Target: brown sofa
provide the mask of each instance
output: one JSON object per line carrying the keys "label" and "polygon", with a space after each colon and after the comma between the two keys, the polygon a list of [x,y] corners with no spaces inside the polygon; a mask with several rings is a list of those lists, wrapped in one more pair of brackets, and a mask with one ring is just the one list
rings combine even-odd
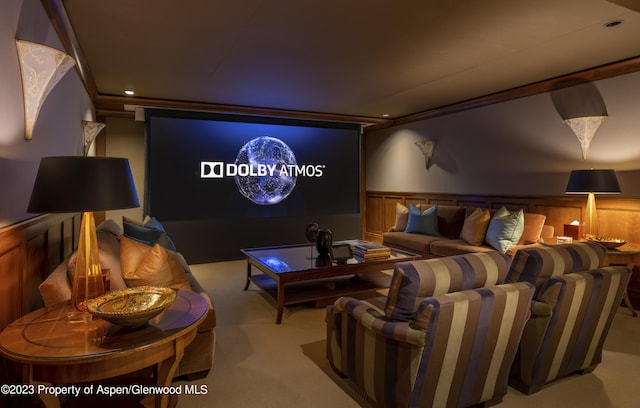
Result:
{"label": "brown sofa", "polygon": [[[146,244],[124,236],[122,228],[112,220],[106,220],[97,227],[97,234],[101,265],[103,273],[108,276],[108,285],[110,290],[122,289],[131,286],[138,286],[142,284],[152,284],[192,290],[203,296],[209,304],[209,311],[205,319],[198,328],[198,333],[192,343],[186,347],[183,357],[175,373],[175,377],[183,376],[190,380],[206,377],[212,366],[215,348],[215,334],[216,318],[214,306],[210,297],[193,275],[184,257],[178,252],[167,249],[162,250],[165,254],[169,255],[167,263],[172,263],[171,268],[165,268],[164,272],[173,280],[160,283],[153,281],[153,276],[131,276],[124,272],[140,253],[144,253]],[[40,284],[39,288],[45,307],[71,298],[71,276],[75,259],[75,253],[62,263]],[[166,241],[166,234],[162,234],[162,238]]]}
{"label": "brown sofa", "polygon": [[[497,249],[486,242],[485,235],[491,217],[501,210],[470,207],[443,205],[437,205],[437,232],[428,234],[423,233],[407,232],[408,208],[397,202],[396,213],[396,224],[387,232],[383,233],[383,245],[420,254],[427,258],[459,255],[468,253],[493,251]],[[517,243],[508,249],[505,254],[511,256],[520,248],[536,244],[538,241],[553,237],[554,231],[553,227],[544,224],[546,218],[543,214],[524,213],[524,229]],[[417,208],[423,211],[433,206],[423,204]]]}

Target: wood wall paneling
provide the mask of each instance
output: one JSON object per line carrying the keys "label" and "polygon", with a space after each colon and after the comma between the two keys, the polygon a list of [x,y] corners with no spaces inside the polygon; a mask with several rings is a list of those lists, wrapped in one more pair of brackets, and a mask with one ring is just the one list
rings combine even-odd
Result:
{"label": "wood wall paneling", "polygon": [[13,237],[9,237],[5,240],[0,240],[0,305],[0,327],[11,322],[21,315],[22,309],[22,272],[26,255],[25,247],[21,244],[20,240]]}
{"label": "wood wall paneling", "polygon": [[375,195],[367,196],[366,201],[365,226],[365,231],[369,232],[380,233],[382,232],[383,224],[383,210],[384,206],[383,201],[383,196]]}
{"label": "wood wall paneling", "polygon": [[77,246],[77,240],[79,224],[79,214],[58,214],[40,216],[23,222],[0,229],[0,327],[35,309],[42,307],[42,301],[37,287],[59,263],[66,259]]}
{"label": "wood wall paneling", "polygon": [[598,221],[598,225],[597,229],[598,235],[606,237],[623,238],[631,242],[640,243],[640,211],[632,211],[617,209],[611,209],[606,208],[602,209],[597,209]]}
{"label": "wood wall paneling", "polygon": [[[395,206],[397,202],[407,206],[411,203],[426,205],[453,205],[494,209],[498,209],[503,206],[512,211],[522,208],[525,212],[542,214],[546,216],[546,224],[554,227],[555,235],[564,235],[564,225],[576,220],[582,220],[586,204],[586,196],[531,197],[519,196],[494,196],[401,192],[378,192],[366,191],[367,203],[374,205],[371,209],[376,215],[371,217],[369,206],[365,210],[367,225],[364,238],[380,242],[382,237],[382,233],[395,223]],[[599,224],[599,235],[603,236],[621,238],[633,243],[640,243],[640,199],[627,199],[603,197],[596,197]],[[380,201],[384,202],[382,211]]]}
{"label": "wood wall paneling", "polygon": [[398,203],[405,205],[403,197],[391,196],[387,196],[384,200],[384,223],[382,231],[388,231],[391,227],[395,226],[396,220],[396,208]]}

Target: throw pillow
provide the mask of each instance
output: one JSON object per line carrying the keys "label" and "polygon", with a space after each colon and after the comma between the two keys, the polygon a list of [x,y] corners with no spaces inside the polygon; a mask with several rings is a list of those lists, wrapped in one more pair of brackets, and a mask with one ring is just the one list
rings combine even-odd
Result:
{"label": "throw pillow", "polygon": [[399,203],[396,203],[396,217],[395,224],[392,228],[392,231],[400,231],[400,232],[405,230],[407,225],[409,211],[407,207]]}
{"label": "throw pillow", "polygon": [[410,204],[407,227],[406,226],[405,232],[410,233],[415,233],[427,235],[434,235],[439,236],[438,223],[437,205],[432,206],[421,213],[419,208],[415,204]]}
{"label": "throw pillow", "polygon": [[149,221],[151,217],[149,217],[148,215],[141,221],[140,221],[124,216],[123,217],[123,223],[126,222],[132,224],[134,224],[140,226],[144,226],[145,223]]}
{"label": "throw pillow", "polygon": [[542,214],[524,213],[524,230],[522,235],[518,243],[520,245],[525,244],[529,244],[537,242],[540,240],[541,234],[546,220],[546,216]]}
{"label": "throw pillow", "polygon": [[149,217],[142,225],[127,218],[123,217],[123,221],[124,235],[149,245],[153,245],[157,243],[168,249],[175,251],[176,249],[175,245],[169,237],[161,223],[153,217]]}
{"label": "throw pillow", "polygon": [[465,219],[460,238],[469,244],[475,246],[482,245],[484,241],[491,217],[489,211],[485,209],[477,208]]}
{"label": "throw pillow", "polygon": [[524,213],[522,209],[512,213],[503,207],[495,213],[488,226],[486,236],[486,242],[491,246],[503,254],[507,252],[512,246],[517,244],[521,237],[524,229]]}
{"label": "throw pillow", "polygon": [[142,286],[147,285],[189,289],[188,280],[184,271],[180,265],[179,261],[176,255],[159,244],[155,244],[151,246],[122,235],[121,240],[121,265],[123,278],[129,287]]}

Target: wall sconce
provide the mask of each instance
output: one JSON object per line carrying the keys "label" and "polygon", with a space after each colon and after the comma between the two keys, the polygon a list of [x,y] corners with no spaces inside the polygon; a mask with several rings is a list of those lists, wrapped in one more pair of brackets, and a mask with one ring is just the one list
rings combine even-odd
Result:
{"label": "wall sconce", "polygon": [[578,117],[564,120],[565,123],[569,125],[576,135],[581,145],[583,157],[586,161],[591,141],[593,138],[596,131],[602,123],[608,116],[587,116],[585,117]]}
{"label": "wall sconce", "polygon": [[25,112],[25,140],[31,140],[34,126],[41,107],[45,99],[53,88],[71,67],[75,66],[75,61],[68,55],[56,49],[43,45],[21,40],[16,40],[21,71]]}
{"label": "wall sconce", "polygon": [[87,121],[83,120],[82,122],[83,132],[83,140],[84,156],[87,156],[90,147],[93,142],[102,129],[106,126],[104,123],[95,122],[91,121]]}
{"label": "wall sconce", "polygon": [[595,194],[617,194],[621,193],[617,178],[614,170],[606,169],[592,169],[588,170],[572,170],[570,176],[565,193],[568,194],[588,194],[587,206],[586,208],[585,233],[587,237],[594,237],[598,235],[597,218],[595,200]]}
{"label": "wall sconce", "polygon": [[429,162],[434,150],[435,144],[436,142],[433,140],[422,140],[414,142],[416,145],[420,150],[423,154],[425,158],[425,166],[427,170],[429,167]]}

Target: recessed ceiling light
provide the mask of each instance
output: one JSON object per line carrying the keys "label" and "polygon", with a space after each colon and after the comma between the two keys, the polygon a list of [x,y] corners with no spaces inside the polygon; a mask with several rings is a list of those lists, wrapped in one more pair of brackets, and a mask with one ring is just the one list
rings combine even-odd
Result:
{"label": "recessed ceiling light", "polygon": [[382,117],[386,118],[390,116],[389,114],[383,114]]}
{"label": "recessed ceiling light", "polygon": [[127,95],[133,95],[136,93],[132,90],[126,90],[123,92]]}
{"label": "recessed ceiling light", "polygon": [[603,24],[603,27],[606,28],[612,28],[618,26],[622,24],[624,20],[618,19],[614,20],[612,20]]}

